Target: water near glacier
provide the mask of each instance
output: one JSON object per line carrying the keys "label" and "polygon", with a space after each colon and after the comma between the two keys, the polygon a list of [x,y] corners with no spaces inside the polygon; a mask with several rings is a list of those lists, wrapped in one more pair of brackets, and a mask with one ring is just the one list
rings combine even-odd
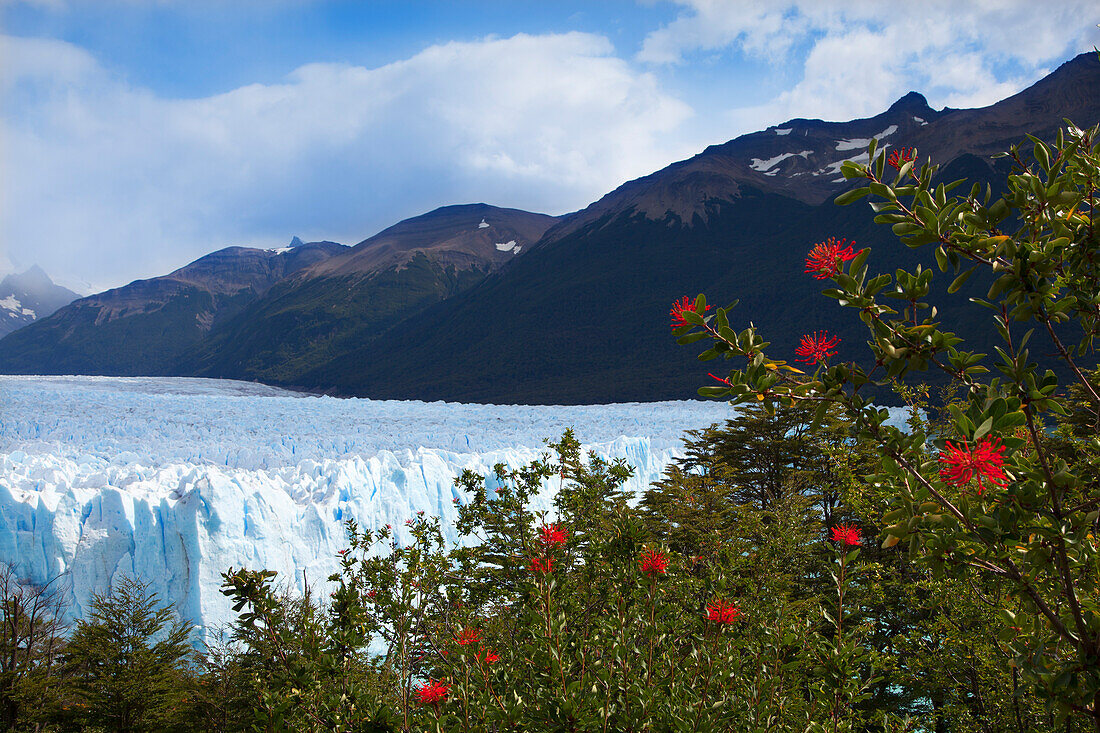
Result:
{"label": "water near glacier", "polygon": [[[230,567],[275,570],[295,588],[317,584],[337,569],[336,552],[345,546],[344,522],[351,517],[368,529],[392,524],[400,541],[408,540],[403,522],[420,511],[442,517],[450,541],[458,541],[453,525],[462,496],[453,480],[466,467],[488,476],[497,462],[517,468],[542,454],[544,438],[556,438],[571,425],[586,448],[608,458],[623,458],[637,470],[629,487],[641,491],[679,454],[683,431],[722,421],[733,414],[727,404],[696,401],[585,406],[506,406],[314,397],[244,382],[178,378],[0,377],[0,558],[37,583],[62,574],[74,615],[82,615],[95,592],[103,592],[120,574],[140,577],[194,623],[210,629],[233,618],[227,599],[220,594],[221,573]],[[549,508],[551,487],[539,497],[537,508]]]}

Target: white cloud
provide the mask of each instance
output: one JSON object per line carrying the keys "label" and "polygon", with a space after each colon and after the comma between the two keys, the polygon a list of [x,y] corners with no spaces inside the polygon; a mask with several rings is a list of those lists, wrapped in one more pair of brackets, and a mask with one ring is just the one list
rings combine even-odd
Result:
{"label": "white cloud", "polygon": [[559,213],[583,206],[625,180],[645,174],[695,150],[667,140],[693,111],[662,88],[655,77],[616,57],[610,42],[598,35],[571,33],[539,36],[523,35],[433,46],[408,59],[371,69],[339,64],[306,64],[275,85],[254,84],[200,99],[163,99],[108,72],[83,50],[61,41],[8,37],[0,39],[0,55],[17,61],[0,69],[2,162],[5,174],[0,193],[0,236],[16,259],[39,262],[51,275],[80,277],[98,285],[113,285],[130,278],[162,273],[215,248],[232,244],[276,244],[298,234],[305,238],[337,237],[350,244],[404,217],[445,204],[475,201]]}
{"label": "white cloud", "polygon": [[1095,0],[1062,0],[1057,3],[1037,3],[1032,0],[981,0],[963,3],[952,0],[930,0],[919,3],[886,3],[873,0],[677,0],[684,10],[673,22],[647,35],[637,59],[654,64],[678,64],[694,54],[728,51],[774,62],[795,50],[806,57],[801,79],[764,106],[732,111],[733,120],[777,123],[795,116],[846,119],[878,112],[909,90],[923,91],[933,106],[984,106],[1016,92],[1051,71],[1053,64],[1100,42],[1095,24],[1099,14]]}

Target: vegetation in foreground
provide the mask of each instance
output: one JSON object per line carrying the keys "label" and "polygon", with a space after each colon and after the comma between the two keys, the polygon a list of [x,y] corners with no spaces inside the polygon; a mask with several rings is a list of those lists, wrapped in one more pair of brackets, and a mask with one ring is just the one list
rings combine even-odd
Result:
{"label": "vegetation in foreground", "polygon": [[[746,405],[728,424],[688,434],[685,456],[634,505],[621,490],[630,468],[583,454],[568,431],[543,460],[490,478],[465,473],[459,527],[471,545],[447,549],[435,517],[409,518],[413,543],[398,546],[390,528],[365,532],[353,524],[329,598],[280,593],[269,571],[229,570],[224,588],[240,615],[223,646],[192,655],[182,626],[135,582],[97,599],[93,613],[66,637],[50,589],[28,588],[9,574],[3,609],[0,709],[12,728],[65,730],[542,731],[967,731],[1100,730],[1100,556],[1098,552],[1100,373],[1087,368],[1100,326],[1100,243],[1094,224],[1100,157],[1096,131],[1069,126],[1052,147],[1036,140],[1028,160],[1016,149],[1005,196],[994,201],[977,186],[958,198],[911,149],[880,154],[872,140],[868,165],[845,164],[845,176],[867,181],[837,203],[866,197],[906,245],[933,248],[940,272],[955,271],[949,294],[978,269],[993,277],[986,303],[1001,341],[992,372],[936,319],[930,268],[868,277],[869,252],[832,239],[813,248],[806,261],[807,275],[831,282],[824,294],[855,310],[868,329],[873,364],[830,364],[837,341],[827,333],[807,334],[795,357],[816,369],[812,375],[767,355],[768,342],[754,328],[731,330],[729,309],[711,310],[702,296],[673,305],[673,331],[682,343],[706,342],[704,356],[744,360],[702,393]],[[930,417],[914,411],[907,431],[895,426],[861,394],[871,384],[891,385]],[[929,402],[907,382],[929,368],[947,372],[955,390]],[[547,479],[558,484],[553,517],[534,516],[528,501]],[[1043,361],[1060,360],[1076,380],[1063,386]]]}

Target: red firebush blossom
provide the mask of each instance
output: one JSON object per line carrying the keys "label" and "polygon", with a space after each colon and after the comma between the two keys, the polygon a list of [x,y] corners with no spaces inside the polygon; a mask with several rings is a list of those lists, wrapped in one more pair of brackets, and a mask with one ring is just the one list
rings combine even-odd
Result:
{"label": "red firebush blossom", "polygon": [[728,378],[722,378],[708,372],[708,376],[718,381],[719,382],[728,386],[732,386]]}
{"label": "red firebush blossom", "polygon": [[465,627],[456,639],[457,645],[466,645],[478,643],[481,641],[480,631],[472,628]]}
{"label": "red firebush blossom", "polygon": [[[489,664],[497,662],[500,658],[499,655],[490,649],[483,648],[475,657],[477,659],[484,659],[485,663]],[[482,658],[482,652],[484,655]]]}
{"label": "red firebush blossom", "polygon": [[833,237],[829,237],[826,241],[816,244],[806,257],[804,273],[811,273],[817,279],[821,280],[835,277],[838,273],[842,264],[855,258],[861,252],[854,251],[852,245],[844,246],[848,243],[846,238],[839,241]]}
{"label": "red firebush blossom", "polygon": [[[676,328],[690,324],[683,318],[684,311],[697,312],[694,299],[685,296],[679,301],[674,301],[670,312],[671,318],[670,328]],[[706,305],[700,315],[711,309],[711,305]]]}
{"label": "red firebush blossom", "polygon": [[847,546],[857,546],[861,545],[861,534],[859,529],[854,525],[839,525],[832,528],[832,540]]}
{"label": "red firebush blossom", "polygon": [[833,350],[839,344],[840,338],[835,336],[830,337],[827,331],[820,331],[813,334],[803,336],[799,345],[795,351],[797,356],[795,361],[810,363],[822,363],[837,352]]}
{"label": "red firebush blossom", "polygon": [[917,152],[915,148],[899,148],[892,151],[887,161],[890,166],[898,170],[906,163],[915,160],[917,156]]}
{"label": "red firebush blossom", "polygon": [[940,478],[944,481],[960,488],[977,478],[979,497],[988,486],[1006,487],[1007,477],[1003,469],[1004,462],[1003,453],[1005,449],[998,438],[984,436],[972,449],[964,439],[961,447],[948,441],[944,451],[940,453],[939,460],[943,467],[940,471]]}
{"label": "red firebush blossom", "polygon": [[643,552],[639,560],[641,571],[653,576],[667,573],[668,559],[660,550],[651,549]]}
{"label": "red firebush blossom", "polygon": [[741,613],[739,607],[733,603],[719,599],[708,604],[706,608],[709,621],[713,621],[721,625],[734,623]]}
{"label": "red firebush blossom", "polygon": [[437,681],[429,679],[427,683],[416,688],[417,699],[420,704],[430,704],[434,705],[447,700],[450,685],[443,681]]}
{"label": "red firebush blossom", "polygon": [[540,529],[540,540],[543,546],[547,548],[561,546],[565,544],[567,537],[566,531],[557,524],[543,525]]}
{"label": "red firebush blossom", "polygon": [[553,571],[553,558],[532,558],[530,565],[531,572],[535,574],[545,574]]}

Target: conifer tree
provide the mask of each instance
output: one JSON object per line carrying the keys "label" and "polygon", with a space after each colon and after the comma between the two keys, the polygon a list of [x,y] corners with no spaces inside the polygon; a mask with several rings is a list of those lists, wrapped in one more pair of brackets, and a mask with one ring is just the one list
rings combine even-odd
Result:
{"label": "conifer tree", "polygon": [[193,650],[189,643],[192,627],[177,617],[172,606],[162,604],[157,594],[150,592],[147,584],[133,578],[122,578],[109,593],[95,595],[86,619],[79,621],[65,651],[66,668],[70,678],[70,688],[77,702],[79,723],[122,733],[149,731],[184,730],[190,728],[182,713],[191,695]]}

